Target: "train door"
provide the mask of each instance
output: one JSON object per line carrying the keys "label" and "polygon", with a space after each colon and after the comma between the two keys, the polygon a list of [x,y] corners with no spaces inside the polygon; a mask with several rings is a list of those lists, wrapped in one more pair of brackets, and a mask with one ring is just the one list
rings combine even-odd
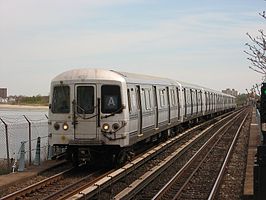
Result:
{"label": "train door", "polygon": [[177,94],[177,102],[178,110],[177,108],[178,112],[178,120],[180,120],[181,115],[180,111],[181,112],[180,98],[179,94],[180,96],[179,92],[180,90],[177,86],[176,90]]}
{"label": "train door", "polygon": [[184,116],[187,117],[187,99],[186,92],[186,88],[183,88],[184,96],[184,101],[185,111],[184,114],[185,112]]}
{"label": "train door", "polygon": [[208,96],[206,90],[205,93],[205,112],[208,112]]}
{"label": "train door", "polygon": [[157,130],[158,126],[158,116],[159,118],[158,113],[159,115],[158,110],[158,101],[157,94],[157,90],[156,86],[153,86],[153,96],[154,102],[155,116],[155,127]]}
{"label": "train door", "polygon": [[195,94],[196,104],[195,102],[196,106],[196,111],[195,111],[197,115],[199,111],[199,100],[198,96],[199,98],[198,90],[195,90]]}
{"label": "train door", "polygon": [[168,117],[168,123],[172,122],[170,121],[171,117],[170,103],[169,89],[169,87],[166,87],[167,97],[167,103]]}
{"label": "train door", "polygon": [[190,103],[191,107],[191,113],[189,114],[193,115],[195,109],[194,108],[195,104],[194,106],[194,93],[193,89],[188,90],[190,91],[189,95],[190,93],[190,99],[191,105]]}
{"label": "train door", "polygon": [[96,85],[92,84],[76,84],[75,87],[75,102],[74,106],[75,112],[76,122],[74,131],[74,135],[75,139],[93,139],[97,138],[97,107],[97,103],[96,99],[97,99]]}
{"label": "train door", "polygon": [[200,89],[199,93],[200,97],[200,113],[204,112],[203,111],[203,104],[202,91]]}
{"label": "train door", "polygon": [[143,118],[142,113],[142,106],[141,97],[141,93],[140,86],[136,86],[136,92],[137,102],[137,106],[138,122],[138,135],[141,136],[142,134],[142,116]]}

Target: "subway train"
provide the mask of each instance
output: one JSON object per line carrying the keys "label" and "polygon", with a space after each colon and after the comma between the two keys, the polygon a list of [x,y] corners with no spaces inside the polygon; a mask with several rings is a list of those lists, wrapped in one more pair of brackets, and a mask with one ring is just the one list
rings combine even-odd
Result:
{"label": "subway train", "polygon": [[170,79],[116,71],[112,70],[96,69],[86,68],[88,69],[76,69],[64,72],[55,77],[51,82],[49,103],[48,140],[51,146],[65,148],[67,157],[75,163],[85,162],[90,163],[96,163],[100,162],[122,164],[134,154],[136,150],[144,145],[167,138],[171,136],[183,128],[207,119],[216,115],[233,110],[236,106],[235,101],[235,97],[210,89],[203,87]]}

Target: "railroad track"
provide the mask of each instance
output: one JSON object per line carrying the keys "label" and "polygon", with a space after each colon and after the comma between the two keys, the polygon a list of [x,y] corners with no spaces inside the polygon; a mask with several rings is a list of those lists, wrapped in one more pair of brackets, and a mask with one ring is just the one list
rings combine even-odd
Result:
{"label": "railroad track", "polygon": [[242,126],[246,119],[248,114],[244,115],[244,118],[241,114],[234,118],[218,131],[209,140],[190,160],[165,186],[165,187],[156,194],[152,199],[214,199],[215,195],[218,190],[219,186],[224,174],[226,165],[232,153],[233,147],[235,143]]}
{"label": "railroad track", "polygon": [[[209,137],[212,133],[209,129],[219,129],[220,124],[225,123],[224,121],[228,121],[233,117],[231,116],[237,114],[233,114],[229,116],[224,118],[202,131],[202,124],[189,130],[171,139],[166,142],[161,144],[119,169],[108,175],[92,185],[72,196],[68,199],[108,199],[112,198],[117,199],[131,199],[148,185],[157,177],[162,173],[166,171],[167,168],[175,163],[179,159],[183,156],[191,157],[191,155],[195,153],[195,150],[191,150],[191,147],[196,144],[203,142],[199,142],[205,138]],[[167,152],[167,150],[172,146],[175,151]],[[187,140],[184,140],[185,136],[187,136],[190,135]],[[181,161],[182,165],[184,165],[186,161]],[[191,151],[187,156],[186,154],[189,150]],[[165,153],[165,156],[161,156],[162,153]],[[148,196],[147,199],[151,199]]]}
{"label": "railroad track", "polygon": [[[96,181],[103,173],[100,169],[95,171],[89,170],[88,172],[83,170],[76,167],[71,168],[55,175],[33,184],[27,187],[12,193],[8,195],[0,198],[2,200],[25,199],[23,198],[30,199],[60,199],[59,196],[65,196],[65,194],[70,194],[78,188],[82,188],[88,184],[93,184],[92,180]],[[82,166],[78,167],[82,169]]]}

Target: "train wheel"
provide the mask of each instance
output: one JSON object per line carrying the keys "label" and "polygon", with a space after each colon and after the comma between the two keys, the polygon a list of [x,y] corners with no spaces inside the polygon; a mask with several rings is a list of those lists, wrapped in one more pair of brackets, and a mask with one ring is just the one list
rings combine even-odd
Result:
{"label": "train wheel", "polygon": [[120,150],[116,157],[116,161],[115,163],[116,167],[120,167],[125,164],[126,164],[126,162],[131,160],[135,155],[135,154],[132,148],[124,148],[126,149],[122,149],[121,152]]}
{"label": "train wheel", "polygon": [[128,160],[129,156],[128,153],[129,152],[125,150],[121,150],[118,154],[116,160],[116,167],[120,167],[125,164]]}

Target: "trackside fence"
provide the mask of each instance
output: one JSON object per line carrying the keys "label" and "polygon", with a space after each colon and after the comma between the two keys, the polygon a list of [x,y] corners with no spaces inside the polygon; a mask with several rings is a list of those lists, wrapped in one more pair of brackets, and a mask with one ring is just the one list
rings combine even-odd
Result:
{"label": "trackside fence", "polygon": [[9,170],[18,161],[22,144],[23,142],[25,146],[25,161],[26,165],[31,165],[34,160],[36,152],[37,139],[40,138],[40,154],[41,160],[47,159],[48,147],[48,119],[47,115],[37,115],[39,116],[33,115],[23,115],[19,116],[12,117],[8,116],[1,116],[0,119],[0,169],[5,167]]}

